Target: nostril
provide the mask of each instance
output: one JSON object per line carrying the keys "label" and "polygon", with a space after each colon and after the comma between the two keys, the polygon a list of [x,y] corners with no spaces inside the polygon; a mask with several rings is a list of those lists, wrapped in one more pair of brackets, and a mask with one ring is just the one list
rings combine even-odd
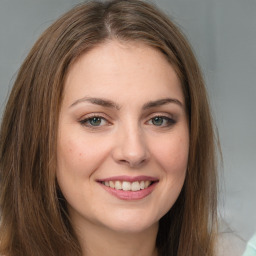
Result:
{"label": "nostril", "polygon": [[138,132],[134,132],[132,135],[128,134],[125,136],[126,133],[122,133],[121,137],[117,138],[115,146],[113,148],[112,155],[115,161],[120,164],[125,164],[130,166],[131,167],[137,167],[142,165],[146,163],[149,158],[149,154],[148,149],[146,143],[143,138],[139,137]]}
{"label": "nostril", "polygon": [[119,163],[128,165],[133,168],[136,167],[137,167],[141,166],[146,163],[146,159],[131,159],[127,160],[125,159],[121,159],[120,161],[119,159]]}

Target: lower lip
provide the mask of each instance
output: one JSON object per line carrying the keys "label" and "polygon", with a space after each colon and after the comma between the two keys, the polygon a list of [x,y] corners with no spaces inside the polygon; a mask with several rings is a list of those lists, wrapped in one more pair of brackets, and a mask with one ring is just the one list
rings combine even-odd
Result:
{"label": "lower lip", "polygon": [[118,190],[104,185],[100,183],[99,184],[108,192],[119,199],[124,200],[139,200],[144,198],[151,194],[157,184],[157,182],[154,182],[153,184],[148,187],[148,188],[137,191],[130,191]]}

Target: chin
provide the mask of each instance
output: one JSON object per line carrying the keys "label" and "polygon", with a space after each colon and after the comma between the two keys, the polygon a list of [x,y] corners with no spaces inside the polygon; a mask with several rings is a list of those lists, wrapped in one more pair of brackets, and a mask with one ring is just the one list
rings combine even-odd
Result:
{"label": "chin", "polygon": [[105,226],[110,229],[117,232],[122,233],[140,233],[149,229],[158,227],[158,219],[151,217],[153,216],[148,216],[144,214],[143,215],[139,214],[137,214],[128,213],[118,216],[114,216],[114,213],[111,217],[111,221],[110,219],[107,224],[105,218]]}

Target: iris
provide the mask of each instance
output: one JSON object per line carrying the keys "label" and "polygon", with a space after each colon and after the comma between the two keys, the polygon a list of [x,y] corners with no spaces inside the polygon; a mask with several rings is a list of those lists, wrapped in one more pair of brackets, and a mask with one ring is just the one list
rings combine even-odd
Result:
{"label": "iris", "polygon": [[159,126],[163,125],[164,119],[163,117],[155,117],[152,119],[152,123],[157,126]]}

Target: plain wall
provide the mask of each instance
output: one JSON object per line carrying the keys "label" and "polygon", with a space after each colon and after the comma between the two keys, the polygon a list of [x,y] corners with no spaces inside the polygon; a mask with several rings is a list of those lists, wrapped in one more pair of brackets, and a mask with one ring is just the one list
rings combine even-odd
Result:
{"label": "plain wall", "polygon": [[[221,189],[220,213],[235,232],[246,240],[256,231],[256,114],[256,0],[157,0],[153,1],[176,22],[186,35],[192,45],[204,73],[213,111],[213,115],[218,129],[221,142],[224,160],[224,165],[220,170],[220,180],[224,185]],[[3,111],[6,100],[15,78],[18,69],[28,52],[39,35],[61,14],[76,4],[83,1],[65,0],[0,0],[0,116]]]}

